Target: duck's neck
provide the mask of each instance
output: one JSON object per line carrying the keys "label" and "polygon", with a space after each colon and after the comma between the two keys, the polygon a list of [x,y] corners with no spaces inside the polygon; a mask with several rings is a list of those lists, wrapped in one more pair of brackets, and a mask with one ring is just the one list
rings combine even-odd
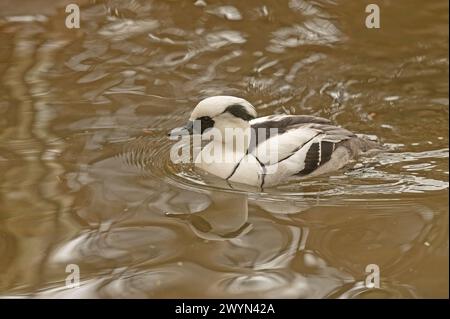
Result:
{"label": "duck's neck", "polygon": [[210,172],[223,178],[227,178],[239,163],[246,155],[250,144],[251,134],[251,129],[250,126],[244,129],[240,128],[227,128],[220,132],[216,131],[216,134],[211,133],[212,136],[205,136],[207,140],[212,139],[201,151],[196,160],[196,166]]}
{"label": "duck's neck", "polygon": [[251,130],[249,126],[247,127],[230,128],[226,128],[221,131],[222,138],[212,142],[215,143],[222,148],[224,152],[229,153],[240,154],[245,155],[250,145],[251,137]]}

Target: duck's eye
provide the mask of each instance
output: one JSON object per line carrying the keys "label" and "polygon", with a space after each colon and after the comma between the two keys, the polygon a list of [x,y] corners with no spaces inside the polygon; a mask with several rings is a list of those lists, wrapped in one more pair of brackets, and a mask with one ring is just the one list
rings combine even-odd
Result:
{"label": "duck's eye", "polygon": [[213,127],[215,122],[214,121],[211,117],[207,116],[204,116],[196,119],[198,120],[196,121],[200,121],[201,125],[201,133],[203,133],[206,129],[211,128]]}

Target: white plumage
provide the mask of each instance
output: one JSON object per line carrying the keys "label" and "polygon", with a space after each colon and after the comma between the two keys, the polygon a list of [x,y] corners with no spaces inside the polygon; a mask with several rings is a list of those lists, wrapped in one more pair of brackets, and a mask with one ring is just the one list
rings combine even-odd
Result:
{"label": "white plumage", "polygon": [[[332,124],[329,120],[319,117],[299,115],[275,115],[257,118],[255,109],[250,103],[243,99],[230,96],[215,96],[203,100],[196,106],[191,115],[189,123],[185,128],[172,130],[172,134],[202,134],[202,138],[207,135],[211,136],[214,131],[218,133],[202,150],[195,161],[196,167],[229,181],[264,187],[282,183],[291,178],[301,178],[310,177],[338,170],[362,153],[381,148],[378,144],[338,126]],[[236,142],[240,139],[245,142],[240,147],[236,147]],[[228,138],[232,129],[234,129],[232,139]],[[221,138],[216,137],[221,134]]]}

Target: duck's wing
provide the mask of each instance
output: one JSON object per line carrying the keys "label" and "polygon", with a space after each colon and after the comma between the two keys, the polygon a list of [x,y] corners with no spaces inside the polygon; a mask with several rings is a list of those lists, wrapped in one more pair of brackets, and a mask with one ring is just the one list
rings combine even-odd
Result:
{"label": "duck's wing", "polygon": [[298,164],[298,172],[304,170],[304,173],[313,170],[330,159],[331,155],[336,148],[337,144],[356,136],[356,135],[345,129],[331,124],[329,120],[323,118],[311,116],[271,116],[263,118],[259,118],[250,122],[252,129],[252,141],[249,149],[249,153],[255,156],[260,163],[266,166],[275,164],[287,160],[294,155]]}
{"label": "duck's wing", "polygon": [[309,124],[331,124],[331,121],[327,119],[319,117],[304,115],[273,115],[255,119],[250,122],[252,130],[252,139],[251,148],[256,146],[264,141],[277,135],[281,135],[290,131]]}
{"label": "duck's wing", "polygon": [[327,119],[319,117],[306,115],[272,115],[269,116],[257,118],[251,121],[250,122],[251,127],[256,130],[261,129],[272,129],[277,128],[280,134],[285,132],[290,129],[306,124],[331,124],[331,121]]}

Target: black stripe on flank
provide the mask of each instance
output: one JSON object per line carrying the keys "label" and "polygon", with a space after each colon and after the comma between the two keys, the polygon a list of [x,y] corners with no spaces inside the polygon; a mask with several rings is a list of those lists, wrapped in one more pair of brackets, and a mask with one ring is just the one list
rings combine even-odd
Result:
{"label": "black stripe on flank", "polygon": [[235,104],[227,107],[223,113],[225,113],[227,112],[233,115],[246,121],[249,121],[255,118],[255,117],[248,113],[244,106],[243,106],[239,104]]}
{"label": "black stripe on flank", "polygon": [[321,165],[329,161],[334,150],[334,143],[327,141],[322,141],[321,144],[321,150],[320,165]]}
{"label": "black stripe on flank", "polygon": [[241,162],[247,155],[248,154],[244,155],[234,167],[231,173],[226,179],[228,181],[234,174],[239,166]]}
{"label": "black stripe on flank", "polygon": [[291,152],[292,153],[288,155],[284,158],[278,161],[278,163],[282,163],[281,162],[288,159],[292,156],[307,144],[316,137],[322,133],[318,133],[315,135],[309,140],[301,145]]}
{"label": "black stripe on flank", "polygon": [[257,160],[260,165],[262,169],[262,181],[260,187],[261,188],[263,188],[265,181],[266,172],[267,170],[264,164],[265,163],[263,163],[259,160],[257,156],[254,156],[256,160]]}
{"label": "black stripe on flank", "polygon": [[320,153],[319,143],[318,142],[311,144],[311,145],[307,152],[305,157],[304,168],[297,174],[302,175],[306,175],[314,171],[319,165],[320,156],[319,151]]}

